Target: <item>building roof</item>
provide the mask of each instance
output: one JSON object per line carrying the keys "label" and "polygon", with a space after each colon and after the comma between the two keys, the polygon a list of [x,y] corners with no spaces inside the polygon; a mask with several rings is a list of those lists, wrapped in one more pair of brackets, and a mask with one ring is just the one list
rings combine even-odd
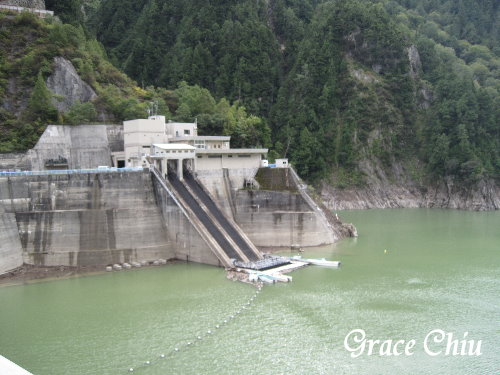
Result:
{"label": "building roof", "polygon": [[153,144],[153,146],[164,150],[195,150],[197,149],[193,146],[187,144],[175,143],[169,143],[167,144]]}
{"label": "building roof", "polygon": [[231,136],[181,136],[179,137],[175,137],[170,139],[170,142],[187,141],[195,140],[214,141],[230,141]]}
{"label": "building roof", "polygon": [[268,149],[235,149],[231,148],[227,149],[199,149],[199,148],[195,150],[197,154],[264,154],[268,153]]}

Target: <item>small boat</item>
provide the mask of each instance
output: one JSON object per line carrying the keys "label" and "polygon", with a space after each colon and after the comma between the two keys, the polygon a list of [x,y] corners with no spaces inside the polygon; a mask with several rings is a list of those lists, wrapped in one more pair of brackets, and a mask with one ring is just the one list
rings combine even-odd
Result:
{"label": "small boat", "polygon": [[304,262],[313,265],[324,266],[322,267],[338,268],[342,262],[338,261],[329,261],[324,258],[316,259],[304,259],[300,256],[295,256],[291,257],[291,260]]}

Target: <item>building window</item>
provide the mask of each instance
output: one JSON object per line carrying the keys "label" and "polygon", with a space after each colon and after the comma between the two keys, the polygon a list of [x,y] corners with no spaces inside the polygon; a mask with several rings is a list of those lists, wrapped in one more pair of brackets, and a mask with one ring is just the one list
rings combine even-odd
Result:
{"label": "building window", "polygon": [[200,156],[202,155],[198,155],[197,158],[201,158],[200,159],[204,157]]}
{"label": "building window", "polygon": [[190,135],[190,130],[189,129],[185,129],[184,131],[184,135]]}
{"label": "building window", "polygon": [[232,158],[234,156],[232,155],[228,155],[228,158]]}
{"label": "building window", "polygon": [[195,140],[194,142],[194,146],[199,149],[204,149],[206,148],[205,141],[203,140]]}
{"label": "building window", "polygon": [[208,158],[222,158],[222,155],[208,155]]}
{"label": "building window", "polygon": [[251,155],[245,154],[243,155],[238,155],[238,157],[243,158],[247,158],[251,157]]}

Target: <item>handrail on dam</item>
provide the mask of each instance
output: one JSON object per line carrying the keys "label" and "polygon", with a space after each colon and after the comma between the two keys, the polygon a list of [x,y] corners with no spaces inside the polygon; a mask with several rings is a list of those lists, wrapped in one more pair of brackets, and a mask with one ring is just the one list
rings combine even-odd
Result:
{"label": "handrail on dam", "polygon": [[57,170],[29,171],[5,172],[0,171],[0,177],[21,176],[31,176],[54,175],[79,174],[92,173],[102,173],[125,172],[130,172],[143,171],[142,167],[137,168],[113,168],[79,169]]}

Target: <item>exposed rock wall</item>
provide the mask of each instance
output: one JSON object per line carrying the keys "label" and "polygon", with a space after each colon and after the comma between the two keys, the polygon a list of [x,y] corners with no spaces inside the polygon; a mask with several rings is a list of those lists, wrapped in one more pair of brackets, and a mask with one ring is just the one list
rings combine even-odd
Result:
{"label": "exposed rock wall", "polygon": [[324,184],[321,188],[322,199],[327,207],[334,210],[353,209],[386,208],[438,208],[461,209],[481,211],[500,209],[500,187],[492,180],[482,180],[473,185],[463,185],[455,183],[450,179],[431,184],[416,183],[411,177],[411,173],[400,164],[396,163],[392,166],[391,174],[393,178],[388,178],[384,170],[372,162],[362,162],[360,168],[366,174],[367,183],[365,187],[340,189]]}
{"label": "exposed rock wall", "polygon": [[46,83],[49,90],[57,96],[52,100],[55,107],[60,111],[65,112],[74,104],[78,101],[82,103],[90,101],[96,98],[97,96],[93,89],[85,82],[79,76],[71,62],[61,57],[56,57],[54,60],[53,74],[49,76]]}
{"label": "exposed rock wall", "polygon": [[[16,230],[5,231],[11,236],[17,236],[22,247],[22,253],[25,263],[45,266],[64,265],[70,266],[87,265],[105,265],[110,263],[174,258],[174,248],[167,235],[160,210],[157,206],[149,172],[115,172],[111,173],[33,176],[0,177],[0,205],[8,215],[15,216]],[[0,257],[0,265],[5,261]],[[2,236],[6,235],[2,229]]]}

